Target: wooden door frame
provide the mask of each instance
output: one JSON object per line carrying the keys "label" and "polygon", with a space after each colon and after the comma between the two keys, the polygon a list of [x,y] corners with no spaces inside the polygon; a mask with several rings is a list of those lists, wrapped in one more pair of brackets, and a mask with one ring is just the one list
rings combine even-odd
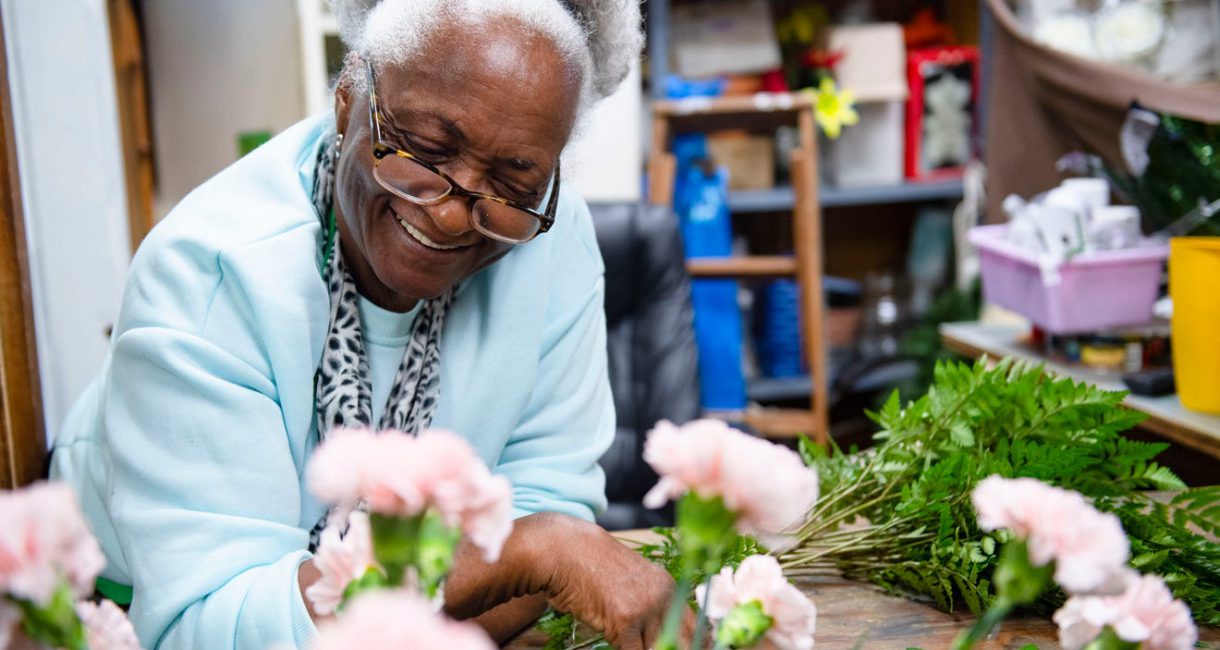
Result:
{"label": "wooden door frame", "polygon": [[4,18],[0,8],[0,487],[7,488],[22,486],[45,476],[48,458],[41,402],[28,258],[14,135],[14,126],[8,75],[7,53],[3,30]]}

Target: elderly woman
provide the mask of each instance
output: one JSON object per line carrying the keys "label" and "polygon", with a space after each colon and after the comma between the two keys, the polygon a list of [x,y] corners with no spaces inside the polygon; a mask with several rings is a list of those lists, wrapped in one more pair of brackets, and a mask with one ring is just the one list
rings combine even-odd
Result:
{"label": "elderly woman", "polygon": [[64,424],[53,458],[53,474],[75,484],[110,562],[104,574],[111,587],[132,586],[131,617],[145,646],[173,648],[265,648],[278,644],[308,645],[316,622],[301,593],[316,577],[309,541],[326,512],[302,484],[310,454],[334,427],[370,425],[412,433],[438,426],[464,434],[487,464],[513,482],[516,526],[498,562],[489,566],[463,546],[446,589],[446,609],[457,617],[474,617],[500,639],[535,617],[546,600],[598,627],[621,649],[646,648],[657,633],[672,584],[665,573],[637,557],[589,521],[605,501],[598,459],[612,438],[614,418],[606,374],[602,268],[586,205],[561,180],[559,156],[587,108],[617,87],[641,44],[636,0],[351,0],[336,7],[351,50],[336,92],[334,114],[297,124],[191,193],[150,235],[134,260],[109,361]]}

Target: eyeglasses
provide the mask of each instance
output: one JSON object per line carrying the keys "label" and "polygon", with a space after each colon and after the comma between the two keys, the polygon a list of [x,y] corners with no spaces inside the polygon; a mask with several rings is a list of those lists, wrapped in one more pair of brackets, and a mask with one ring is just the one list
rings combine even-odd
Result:
{"label": "eyeglasses", "polygon": [[554,224],[559,192],[560,174],[557,166],[550,188],[550,197],[543,212],[531,207],[504,198],[465,189],[446,173],[411,153],[386,144],[382,136],[382,120],[375,88],[375,74],[371,63],[367,63],[369,95],[371,140],[374,158],[374,177],[385,189],[402,198],[419,205],[436,205],[451,196],[466,198],[472,226],[483,235],[499,241],[515,244],[524,243],[549,230]]}

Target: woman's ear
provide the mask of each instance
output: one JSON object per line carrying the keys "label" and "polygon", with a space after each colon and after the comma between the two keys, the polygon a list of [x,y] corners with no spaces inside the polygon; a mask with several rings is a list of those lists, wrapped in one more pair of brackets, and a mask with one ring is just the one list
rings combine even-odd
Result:
{"label": "woman's ear", "polygon": [[335,107],[334,105],[336,119],[335,123],[337,132],[344,135],[348,127],[349,112],[351,107],[351,92],[350,84],[340,82],[335,92]]}

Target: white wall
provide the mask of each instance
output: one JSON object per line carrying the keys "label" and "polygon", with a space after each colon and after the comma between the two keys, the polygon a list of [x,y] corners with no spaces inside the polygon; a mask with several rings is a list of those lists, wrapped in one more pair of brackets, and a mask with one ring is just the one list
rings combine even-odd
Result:
{"label": "white wall", "polygon": [[58,431],[68,408],[101,367],[109,344],[104,332],[116,319],[129,256],[127,214],[110,41],[105,0],[0,0],[3,12],[16,135],[17,156],[29,247],[37,344],[48,439]]}
{"label": "white wall", "polygon": [[641,139],[642,97],[639,62],[635,61],[629,74],[615,94],[603,100],[595,108],[575,140],[570,143],[564,154],[562,175],[565,182],[571,182],[588,202],[634,202],[641,198],[642,143]]}
{"label": "white wall", "polygon": [[161,217],[187,193],[238,158],[237,135],[244,131],[269,130],[274,134],[305,117],[298,21],[294,0],[153,0],[142,3],[158,182],[155,210]]}

